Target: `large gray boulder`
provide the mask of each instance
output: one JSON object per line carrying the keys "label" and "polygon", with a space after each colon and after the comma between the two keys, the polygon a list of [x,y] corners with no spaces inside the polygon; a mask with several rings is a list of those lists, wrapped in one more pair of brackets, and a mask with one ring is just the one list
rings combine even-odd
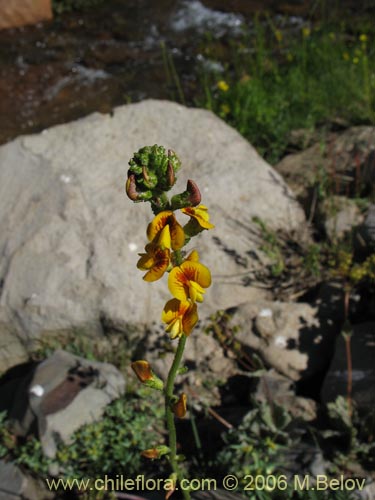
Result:
{"label": "large gray boulder", "polygon": [[36,135],[20,137],[0,148],[0,279],[2,284],[0,302],[0,317],[15,330],[21,345],[29,350],[34,340],[52,332],[63,332],[74,327],[84,328],[97,335],[109,324],[118,330],[159,320],[162,308],[169,295],[165,280],[150,284],[142,281],[142,274],[136,267],[139,252],[143,252],[146,241],[146,227],[152,216],[149,204],[133,205],[123,191],[129,159],[140,147],[156,143],[175,150],[183,162],[175,192],[184,191],[188,177],[198,183],[216,229],[202,235],[192,243],[199,250],[202,261],[212,269],[213,285],[207,293],[203,308],[207,313],[267,294],[252,286],[244,286],[242,279],[260,265],[253,255],[259,250],[252,237],[252,217],[257,216],[274,228],[295,231],[305,224],[303,212],[282,179],[237,132],[210,112],[198,109],[190,109],[171,102],[150,100],[117,108],[112,115],[95,114],[74,122],[54,127]]}
{"label": "large gray boulder", "polygon": [[125,389],[125,381],[123,376],[113,365],[85,359],[62,350],[58,350],[39,364],[24,367],[22,374],[9,372],[7,377],[0,385],[0,411],[6,411],[16,435],[24,437],[36,432],[41,442],[43,451],[47,457],[55,458],[58,440],[70,443],[74,432],[84,425],[100,420],[107,405],[124,393]]}

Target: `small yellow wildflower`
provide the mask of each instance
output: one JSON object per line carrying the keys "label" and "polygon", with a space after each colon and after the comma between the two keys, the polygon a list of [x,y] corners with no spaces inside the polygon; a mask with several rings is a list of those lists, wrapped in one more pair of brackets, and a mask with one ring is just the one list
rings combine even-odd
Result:
{"label": "small yellow wildflower", "polygon": [[302,30],[302,34],[304,38],[308,38],[309,37],[311,33],[311,29],[308,27],[303,27]]}
{"label": "small yellow wildflower", "polygon": [[145,246],[146,253],[139,254],[140,258],[137,264],[137,269],[149,271],[144,275],[143,279],[148,282],[152,282],[157,280],[161,278],[167,270],[170,263],[170,250],[167,248],[163,249],[153,243],[151,243]]}
{"label": "small yellow wildflower", "polygon": [[359,59],[356,55],[356,57],[354,57],[352,61],[354,65],[355,64],[358,64],[359,63]]}
{"label": "small yellow wildflower", "polygon": [[181,301],[175,298],[168,301],[165,306],[162,313],[162,321],[167,324],[166,331],[171,337],[173,339],[182,335],[182,334],[189,335],[198,321],[197,305],[187,301]]}
{"label": "small yellow wildflower", "polygon": [[224,92],[227,92],[229,90],[229,86],[227,82],[223,80],[221,80],[217,82],[217,85],[218,89]]}
{"label": "small yellow wildflower", "polygon": [[274,32],[276,40],[280,43],[282,41],[283,37],[283,35],[281,31],[279,30],[277,30]]}
{"label": "small yellow wildflower", "polygon": [[179,250],[185,244],[185,234],[183,228],[177,221],[172,211],[162,211],[154,217],[153,221],[148,225],[147,232],[148,239],[163,249],[167,248],[175,250]]}
{"label": "small yellow wildflower", "polygon": [[344,52],[343,54],[343,58],[345,61],[349,61],[350,57],[349,53],[348,52]]}
{"label": "small yellow wildflower", "polygon": [[231,110],[229,106],[226,104],[222,104],[220,108],[221,113],[225,116],[229,114]]}
{"label": "small yellow wildflower", "polygon": [[359,40],[363,43],[366,43],[368,40],[368,38],[366,34],[362,34],[359,36]]}
{"label": "small yellow wildflower", "polygon": [[183,302],[190,300],[192,302],[203,302],[204,289],[209,287],[211,284],[211,274],[208,268],[199,262],[197,252],[192,252],[192,254],[179,266],[174,267],[169,273],[168,282],[169,289],[172,295]]}

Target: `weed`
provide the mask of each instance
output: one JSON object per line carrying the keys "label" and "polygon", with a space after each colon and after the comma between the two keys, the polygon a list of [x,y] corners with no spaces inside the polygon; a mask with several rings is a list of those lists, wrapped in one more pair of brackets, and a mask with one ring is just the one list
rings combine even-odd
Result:
{"label": "weed", "polygon": [[214,76],[207,75],[206,80],[210,78],[211,96],[207,95],[207,82],[202,104],[213,110],[246,137],[272,164],[287,152],[289,131],[300,128],[313,129],[324,123],[334,122],[339,118],[349,123],[375,123],[375,50],[369,36],[362,33],[354,36],[344,27],[333,32],[331,27],[302,28],[296,35],[282,32],[267,20],[264,24],[257,19],[253,33],[232,46],[234,62],[225,75],[226,88],[218,87]]}
{"label": "weed", "polygon": [[[60,443],[55,461],[59,466],[61,478],[95,478],[106,474],[114,476],[120,470],[126,471],[129,477],[147,469],[146,465],[139,453],[139,448],[144,445],[151,445],[154,441],[159,439],[163,431],[161,427],[155,426],[154,422],[160,421],[163,411],[159,409],[159,402],[156,402],[157,394],[149,389],[141,388],[138,394],[129,393],[113,402],[107,407],[102,420],[82,427],[73,436],[71,444],[67,445]],[[33,473],[42,476],[47,476],[50,460],[44,457],[39,439],[29,438],[25,443],[18,446],[13,446],[15,440],[5,424],[4,416],[2,414],[0,437],[0,456],[7,455],[17,463],[24,466]]]}

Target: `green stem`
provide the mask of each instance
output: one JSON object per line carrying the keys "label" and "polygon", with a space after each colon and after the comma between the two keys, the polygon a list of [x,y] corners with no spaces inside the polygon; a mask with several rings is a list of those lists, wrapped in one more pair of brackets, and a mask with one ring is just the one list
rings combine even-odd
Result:
{"label": "green stem", "polygon": [[[187,338],[184,333],[180,338],[173,362],[168,375],[165,391],[165,402],[166,420],[169,439],[169,449],[170,447],[169,460],[173,471],[177,476],[180,483],[183,478],[182,474],[177,462],[177,443],[176,430],[174,418],[174,414],[172,410],[172,403],[175,379],[181,362]],[[190,500],[190,492],[182,490],[182,493],[185,500]]]}

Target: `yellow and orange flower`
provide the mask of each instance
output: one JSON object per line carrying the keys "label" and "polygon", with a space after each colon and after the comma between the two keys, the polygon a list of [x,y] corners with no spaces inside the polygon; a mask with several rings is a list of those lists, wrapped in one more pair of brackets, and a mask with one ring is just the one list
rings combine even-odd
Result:
{"label": "yellow and orange flower", "polygon": [[137,269],[149,271],[144,275],[143,279],[148,282],[152,282],[157,280],[161,278],[167,270],[170,263],[170,250],[167,248],[164,249],[154,243],[151,243],[145,246],[146,253],[140,254],[140,259],[138,260]]}
{"label": "yellow and orange flower", "polygon": [[204,289],[209,287],[211,284],[211,274],[209,269],[199,262],[199,257],[197,252],[193,251],[185,261],[179,266],[174,267],[169,273],[168,282],[168,286],[171,293],[175,298],[183,302],[190,300],[192,302],[203,302]]}
{"label": "yellow and orange flower", "polygon": [[153,242],[163,249],[168,249],[177,250],[181,249],[185,242],[185,234],[183,229],[176,219],[172,211],[162,211],[153,218],[152,222],[148,225],[147,234],[149,241]]}
{"label": "yellow and orange flower", "polygon": [[184,334],[188,336],[198,321],[197,306],[188,301],[181,302],[181,301],[175,298],[168,301],[165,306],[162,313],[162,321],[167,324],[166,328],[166,332],[169,333],[172,339],[180,336]]}
{"label": "yellow and orange flower", "polygon": [[203,205],[200,205],[196,207],[187,207],[182,209],[181,211],[187,215],[188,215],[196,221],[197,221],[200,227],[204,229],[213,229],[215,226],[209,222],[209,215],[207,207]]}

